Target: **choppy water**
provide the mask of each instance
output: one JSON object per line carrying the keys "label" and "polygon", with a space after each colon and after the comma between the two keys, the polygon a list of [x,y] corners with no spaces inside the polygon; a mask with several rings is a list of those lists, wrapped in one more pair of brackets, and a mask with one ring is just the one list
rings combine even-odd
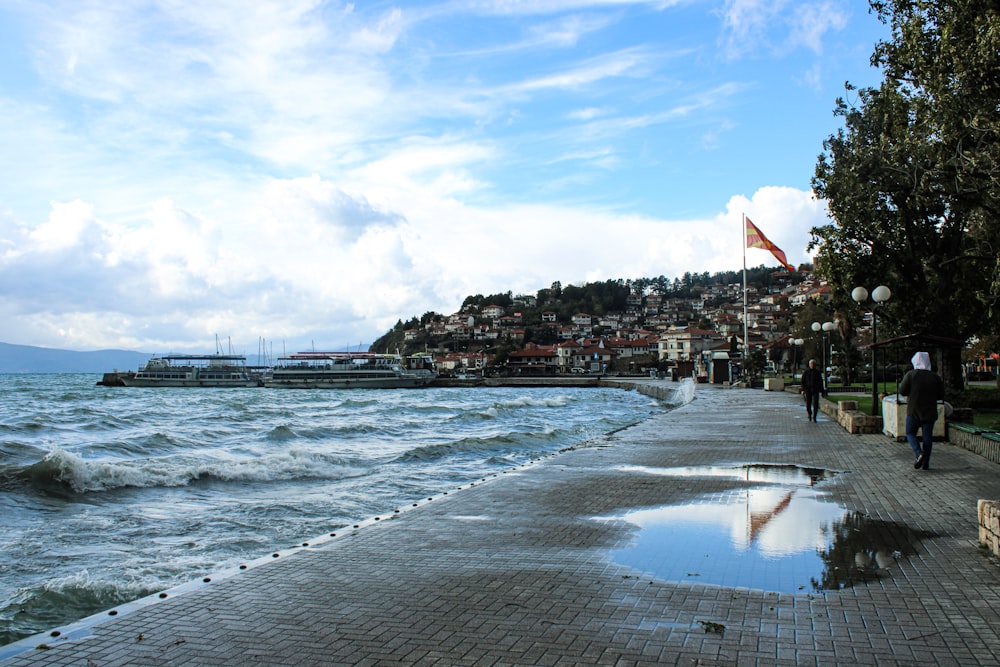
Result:
{"label": "choppy water", "polygon": [[[100,387],[94,375],[0,375],[0,641],[1,645],[235,565],[410,502],[570,446],[581,445],[663,410],[664,406],[636,392],[588,388],[433,388],[418,390],[145,389]],[[691,392],[680,391],[679,401],[690,400]]]}

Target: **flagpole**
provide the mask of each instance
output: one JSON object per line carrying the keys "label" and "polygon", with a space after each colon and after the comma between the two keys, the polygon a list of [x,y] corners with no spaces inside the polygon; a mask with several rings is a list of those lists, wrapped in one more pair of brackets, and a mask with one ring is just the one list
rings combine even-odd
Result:
{"label": "flagpole", "polygon": [[743,229],[742,227],[743,247],[743,322],[744,328],[742,371],[745,374],[747,366],[749,349],[748,344],[748,318],[747,295],[746,245],[747,230],[745,213],[743,213]]}

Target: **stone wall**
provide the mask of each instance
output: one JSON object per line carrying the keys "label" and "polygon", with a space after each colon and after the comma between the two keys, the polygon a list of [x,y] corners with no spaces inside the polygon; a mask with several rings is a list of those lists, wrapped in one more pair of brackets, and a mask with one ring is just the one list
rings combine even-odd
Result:
{"label": "stone wall", "polygon": [[1000,501],[980,499],[978,503],[979,533],[979,540],[981,544],[995,555],[1000,555]]}
{"label": "stone wall", "polygon": [[608,379],[603,379],[600,383],[601,386],[612,387],[627,390],[633,390],[658,400],[667,401],[675,400],[679,384],[674,382],[669,383],[663,382],[654,383],[621,381]]}
{"label": "stone wall", "polygon": [[982,429],[969,425],[952,422],[948,424],[948,440],[953,444],[973,452],[994,463],[1000,463],[1000,433],[986,429]]}
{"label": "stone wall", "polygon": [[882,432],[882,418],[866,414],[858,410],[858,401],[840,401],[836,403],[821,397],[819,409],[839,423],[844,429],[853,434],[876,434]]}

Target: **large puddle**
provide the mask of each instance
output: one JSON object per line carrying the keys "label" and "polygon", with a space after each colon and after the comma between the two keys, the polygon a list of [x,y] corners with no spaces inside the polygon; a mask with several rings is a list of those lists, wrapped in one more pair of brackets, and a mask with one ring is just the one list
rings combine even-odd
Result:
{"label": "large puddle", "polygon": [[916,553],[916,544],[927,533],[917,533],[899,524],[876,520],[832,502],[822,490],[822,482],[836,474],[830,471],[792,466],[747,465],[730,467],[678,468],[631,467],[624,469],[637,474],[664,475],[680,478],[721,477],[735,480],[736,486],[730,490],[701,497],[689,503],[636,510],[619,517],[641,528],[631,546],[612,552],[612,560],[667,581],[699,583],[793,594],[837,590],[886,575],[898,560]]}

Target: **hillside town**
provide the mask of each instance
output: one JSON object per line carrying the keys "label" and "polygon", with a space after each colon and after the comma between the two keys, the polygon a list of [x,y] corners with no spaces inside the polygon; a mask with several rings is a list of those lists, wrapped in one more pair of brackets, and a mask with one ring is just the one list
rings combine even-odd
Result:
{"label": "hillside town", "polygon": [[465,303],[461,311],[445,316],[426,317],[424,323],[402,329],[405,350],[433,352],[438,370],[444,375],[473,376],[486,374],[541,375],[605,373],[644,374],[651,371],[721,381],[740,371],[746,333],[749,350],[763,352],[760,371],[790,368],[803,361],[789,334],[794,311],[809,302],[826,303],[830,298],[830,286],[808,272],[772,270],[766,287],[749,285],[744,307],[742,282],[691,286],[679,294],[629,285],[623,309],[603,312],[576,312],[567,317],[559,315],[560,296],[552,290],[540,290],[538,295],[512,295],[510,305]]}

